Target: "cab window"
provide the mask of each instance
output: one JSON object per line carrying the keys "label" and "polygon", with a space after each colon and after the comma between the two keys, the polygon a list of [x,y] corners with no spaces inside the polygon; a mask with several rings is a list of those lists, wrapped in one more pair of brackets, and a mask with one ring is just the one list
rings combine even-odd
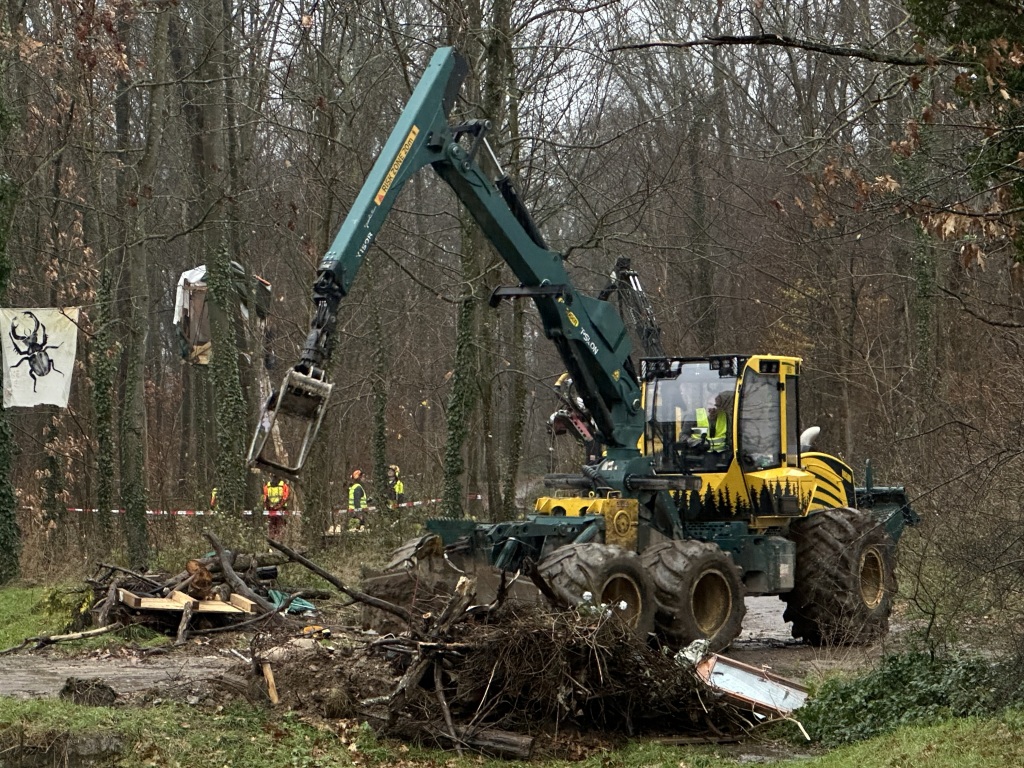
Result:
{"label": "cab window", "polygon": [[782,449],[780,397],[777,374],[763,374],[748,370],[744,377],[742,388],[739,418],[739,454],[743,470],[748,471],[780,467]]}

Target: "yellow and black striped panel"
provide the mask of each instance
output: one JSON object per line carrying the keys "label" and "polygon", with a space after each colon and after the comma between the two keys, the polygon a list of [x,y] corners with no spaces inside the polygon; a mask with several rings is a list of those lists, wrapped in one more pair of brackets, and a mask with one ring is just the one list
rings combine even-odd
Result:
{"label": "yellow and black striped panel", "polygon": [[810,509],[849,507],[855,503],[855,494],[852,469],[841,460],[828,454],[814,452],[801,454],[801,467],[814,475],[817,481]]}

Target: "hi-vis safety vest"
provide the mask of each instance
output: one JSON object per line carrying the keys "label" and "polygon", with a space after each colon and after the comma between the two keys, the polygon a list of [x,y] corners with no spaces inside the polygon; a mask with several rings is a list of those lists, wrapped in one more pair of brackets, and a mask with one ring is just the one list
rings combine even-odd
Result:
{"label": "hi-vis safety vest", "polygon": [[349,493],[349,501],[348,505],[350,509],[365,509],[367,506],[367,498],[365,492],[360,483],[354,483],[350,486]]}
{"label": "hi-vis safety vest", "polygon": [[[712,452],[721,452],[725,450],[727,438],[727,416],[723,410],[719,410],[716,416],[714,430],[709,429],[709,420],[707,408],[697,408],[696,413],[697,429],[708,435],[709,446],[708,450]],[[696,431],[695,436],[702,434],[700,431]]]}
{"label": "hi-vis safety vest", "polygon": [[267,483],[264,487],[264,499],[266,507],[270,510],[277,510],[283,508],[289,497],[289,486],[283,480],[276,483]]}

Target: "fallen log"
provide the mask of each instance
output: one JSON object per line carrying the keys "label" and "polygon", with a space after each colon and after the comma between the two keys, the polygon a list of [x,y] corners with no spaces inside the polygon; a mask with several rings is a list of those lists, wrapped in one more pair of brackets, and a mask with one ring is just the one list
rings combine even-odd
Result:
{"label": "fallen log", "polygon": [[466,746],[484,754],[502,758],[512,758],[526,760],[531,758],[535,741],[534,737],[513,732],[494,729],[483,729],[461,726],[456,726],[455,731],[457,736]]}
{"label": "fallen log", "polygon": [[[271,553],[235,553],[232,568],[237,573],[246,573],[255,567],[258,571],[263,568],[283,565],[289,562],[289,557]],[[197,558],[193,562],[200,564],[213,574],[218,574],[222,572],[219,555],[212,555],[207,557]],[[188,578],[191,572],[186,569],[168,578],[161,584],[155,585],[162,589],[168,589]]]}
{"label": "fallen log", "polygon": [[416,631],[414,614],[402,607],[353,589],[345,585],[341,580],[312,561],[281,543],[269,538],[267,540],[269,545],[323,578],[335,587],[341,592],[354,600],[390,613],[402,619],[412,631]]}
{"label": "fallen log", "polygon": [[[455,740],[463,747],[487,756],[504,759],[529,760],[532,756],[535,744],[535,737],[527,735],[498,729],[462,726],[456,725],[454,729]],[[423,743],[436,743],[443,747],[455,746],[452,735],[446,731],[415,724],[404,724],[388,730],[388,734],[400,739]]]}
{"label": "fallen log", "polygon": [[143,581],[151,585],[155,588],[160,588],[160,584],[151,578],[145,575],[129,569],[120,566],[103,563],[99,563],[100,567],[108,569],[108,572],[112,572],[117,571],[133,577],[141,581]]}
{"label": "fallen log", "polygon": [[26,647],[31,643],[36,643],[32,650],[38,650],[48,645],[60,642],[82,639],[101,635],[121,629],[123,625],[118,623],[91,630],[59,635],[45,635],[26,638],[21,644],[0,651],[0,656],[20,650]]}
{"label": "fallen log", "polygon": [[213,546],[217,553],[225,579],[231,586],[235,593],[242,595],[255,603],[265,612],[274,612],[274,607],[271,603],[251,589],[234,571],[232,563],[218,537],[210,531],[205,531],[204,536]]}
{"label": "fallen log", "polygon": [[[96,623],[101,627],[108,625],[110,613],[113,607],[117,602],[117,597],[118,589],[121,584],[121,580],[115,577],[110,584],[105,597],[101,602],[102,606],[99,611]],[[99,606],[101,604],[97,604],[94,608]]]}

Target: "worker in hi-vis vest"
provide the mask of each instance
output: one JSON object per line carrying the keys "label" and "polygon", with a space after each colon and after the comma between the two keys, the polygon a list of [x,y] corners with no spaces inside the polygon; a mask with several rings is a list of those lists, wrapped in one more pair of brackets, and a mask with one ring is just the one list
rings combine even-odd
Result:
{"label": "worker in hi-vis vest", "polygon": [[263,487],[263,499],[264,509],[268,517],[268,537],[279,541],[283,536],[287,524],[288,504],[290,496],[290,488],[287,482],[280,478],[273,478],[265,483]]}
{"label": "worker in hi-vis vest", "polygon": [[368,505],[368,497],[362,484],[364,477],[362,469],[356,469],[351,473],[348,497],[348,529],[353,530],[363,528],[366,523],[366,509]]}
{"label": "worker in hi-vis vest", "polygon": [[390,464],[387,469],[387,494],[390,506],[395,507],[405,502],[404,483],[400,477],[400,468],[394,464]]}
{"label": "worker in hi-vis vest", "polygon": [[691,436],[691,443],[695,445],[703,445],[705,450],[710,453],[721,453],[726,450],[728,439],[728,425],[730,416],[731,392],[724,392],[719,394],[709,402],[706,408],[696,408],[696,423]]}

